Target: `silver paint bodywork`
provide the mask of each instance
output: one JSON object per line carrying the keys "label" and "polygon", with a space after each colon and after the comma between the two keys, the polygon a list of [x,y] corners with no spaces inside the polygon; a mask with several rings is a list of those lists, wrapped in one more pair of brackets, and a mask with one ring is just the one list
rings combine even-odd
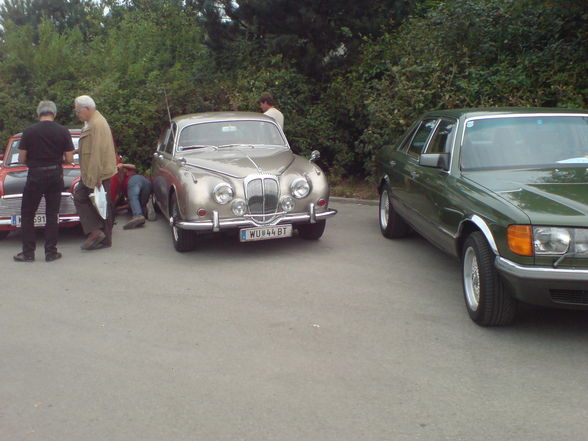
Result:
{"label": "silver paint bodywork", "polygon": [[[168,220],[178,228],[187,230],[214,231],[225,229],[274,225],[289,223],[295,225],[313,223],[334,215],[336,211],[328,208],[329,189],[326,176],[318,166],[309,160],[292,153],[283,131],[273,119],[258,113],[234,112],[214,112],[180,116],[173,119],[160,138],[153,158],[151,172],[156,203]],[[249,200],[246,183],[256,179],[263,183],[265,179],[277,182],[279,189],[278,198],[291,195],[290,187],[293,181],[305,177],[311,186],[310,192],[305,198],[295,199],[295,209],[288,213],[283,212],[278,205],[276,212],[261,216],[253,216],[248,210],[244,216],[236,216],[231,209],[231,203],[220,204],[213,198],[213,190],[221,183],[228,183],[233,190],[233,199]],[[226,123],[226,132],[237,131],[230,128],[243,123],[260,126],[279,132],[280,145],[256,145],[237,141],[233,144],[222,145],[182,146],[180,142],[184,129],[193,130],[195,125],[214,123]],[[174,219],[171,212],[171,204],[175,199],[180,214]],[[197,213],[203,210],[207,211],[203,216]],[[321,199],[325,205],[320,206]]]}

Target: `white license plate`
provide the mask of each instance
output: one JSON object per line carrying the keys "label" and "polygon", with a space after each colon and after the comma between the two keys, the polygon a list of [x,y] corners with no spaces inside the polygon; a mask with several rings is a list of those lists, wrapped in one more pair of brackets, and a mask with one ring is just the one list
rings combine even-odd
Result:
{"label": "white license plate", "polygon": [[267,227],[260,227],[241,229],[240,232],[240,242],[246,242],[257,241],[275,239],[287,237],[292,237],[292,225],[288,224],[288,225],[273,226]]}
{"label": "white license plate", "polygon": [[[46,224],[46,215],[44,214],[36,214],[34,218],[34,225],[37,226],[45,226]],[[11,223],[12,225],[17,227],[21,227],[21,217],[20,215],[16,215],[11,217]]]}

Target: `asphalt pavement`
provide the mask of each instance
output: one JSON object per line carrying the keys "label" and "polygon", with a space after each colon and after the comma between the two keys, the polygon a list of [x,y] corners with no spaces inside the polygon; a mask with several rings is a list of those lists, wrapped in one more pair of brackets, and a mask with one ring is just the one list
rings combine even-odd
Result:
{"label": "asphalt pavement", "polygon": [[243,244],[233,235],[202,238],[196,251],[180,254],[173,249],[169,227],[161,217],[137,230],[122,230],[127,216],[118,217],[112,248],[87,252],[79,250],[83,238],[79,230],[62,231],[59,248],[65,257],[55,262],[15,263],[12,258],[20,249],[20,236],[14,233],[0,243],[0,441],[353,441],[374,440],[519,441],[588,440],[588,313],[524,308],[517,324],[502,328],[481,328],[470,321],[463,303],[458,263],[417,236],[391,242],[379,233],[376,206],[337,201],[330,204],[340,212],[328,222],[324,237],[315,242],[294,238]]}

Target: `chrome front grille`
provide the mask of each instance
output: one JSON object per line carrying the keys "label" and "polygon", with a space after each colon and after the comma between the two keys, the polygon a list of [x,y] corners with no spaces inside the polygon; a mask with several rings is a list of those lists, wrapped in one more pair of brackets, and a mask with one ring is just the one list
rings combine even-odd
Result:
{"label": "chrome front grille", "polygon": [[[0,217],[8,217],[21,214],[22,195],[13,195],[6,197],[0,197]],[[60,214],[69,215],[77,213],[73,199],[70,193],[62,193],[60,205]],[[42,197],[37,212],[39,214],[45,214],[45,199]]]}
{"label": "chrome front grille", "polygon": [[270,175],[250,175],[245,180],[245,193],[249,209],[249,214],[256,222],[263,223],[271,222],[277,213],[280,193],[278,180],[276,176]]}

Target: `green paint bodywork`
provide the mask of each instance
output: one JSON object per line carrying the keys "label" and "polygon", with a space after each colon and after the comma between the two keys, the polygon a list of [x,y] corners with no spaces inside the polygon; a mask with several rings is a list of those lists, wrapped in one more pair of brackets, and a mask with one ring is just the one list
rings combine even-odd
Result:
{"label": "green paint bodywork", "polygon": [[[473,118],[504,117],[508,115],[527,115],[547,118],[556,114],[564,116],[578,115],[588,119],[588,110],[498,108],[494,109],[467,109],[429,112],[418,121],[437,118],[456,122],[450,154],[450,163],[447,171],[437,167],[426,167],[419,164],[419,156],[410,154],[402,148],[413,134],[418,122],[412,126],[396,145],[383,147],[376,158],[380,190],[386,186],[391,194],[394,208],[415,230],[443,250],[459,257],[464,240],[472,230],[483,230],[490,243],[495,243],[496,254],[520,265],[551,266],[558,257],[527,257],[518,255],[509,250],[506,238],[508,225],[556,226],[582,228],[588,228],[588,164],[560,164],[547,168],[513,168],[497,170],[465,171],[461,169],[459,157],[467,121]],[[588,267],[588,258],[568,257],[561,262],[561,268]]]}

